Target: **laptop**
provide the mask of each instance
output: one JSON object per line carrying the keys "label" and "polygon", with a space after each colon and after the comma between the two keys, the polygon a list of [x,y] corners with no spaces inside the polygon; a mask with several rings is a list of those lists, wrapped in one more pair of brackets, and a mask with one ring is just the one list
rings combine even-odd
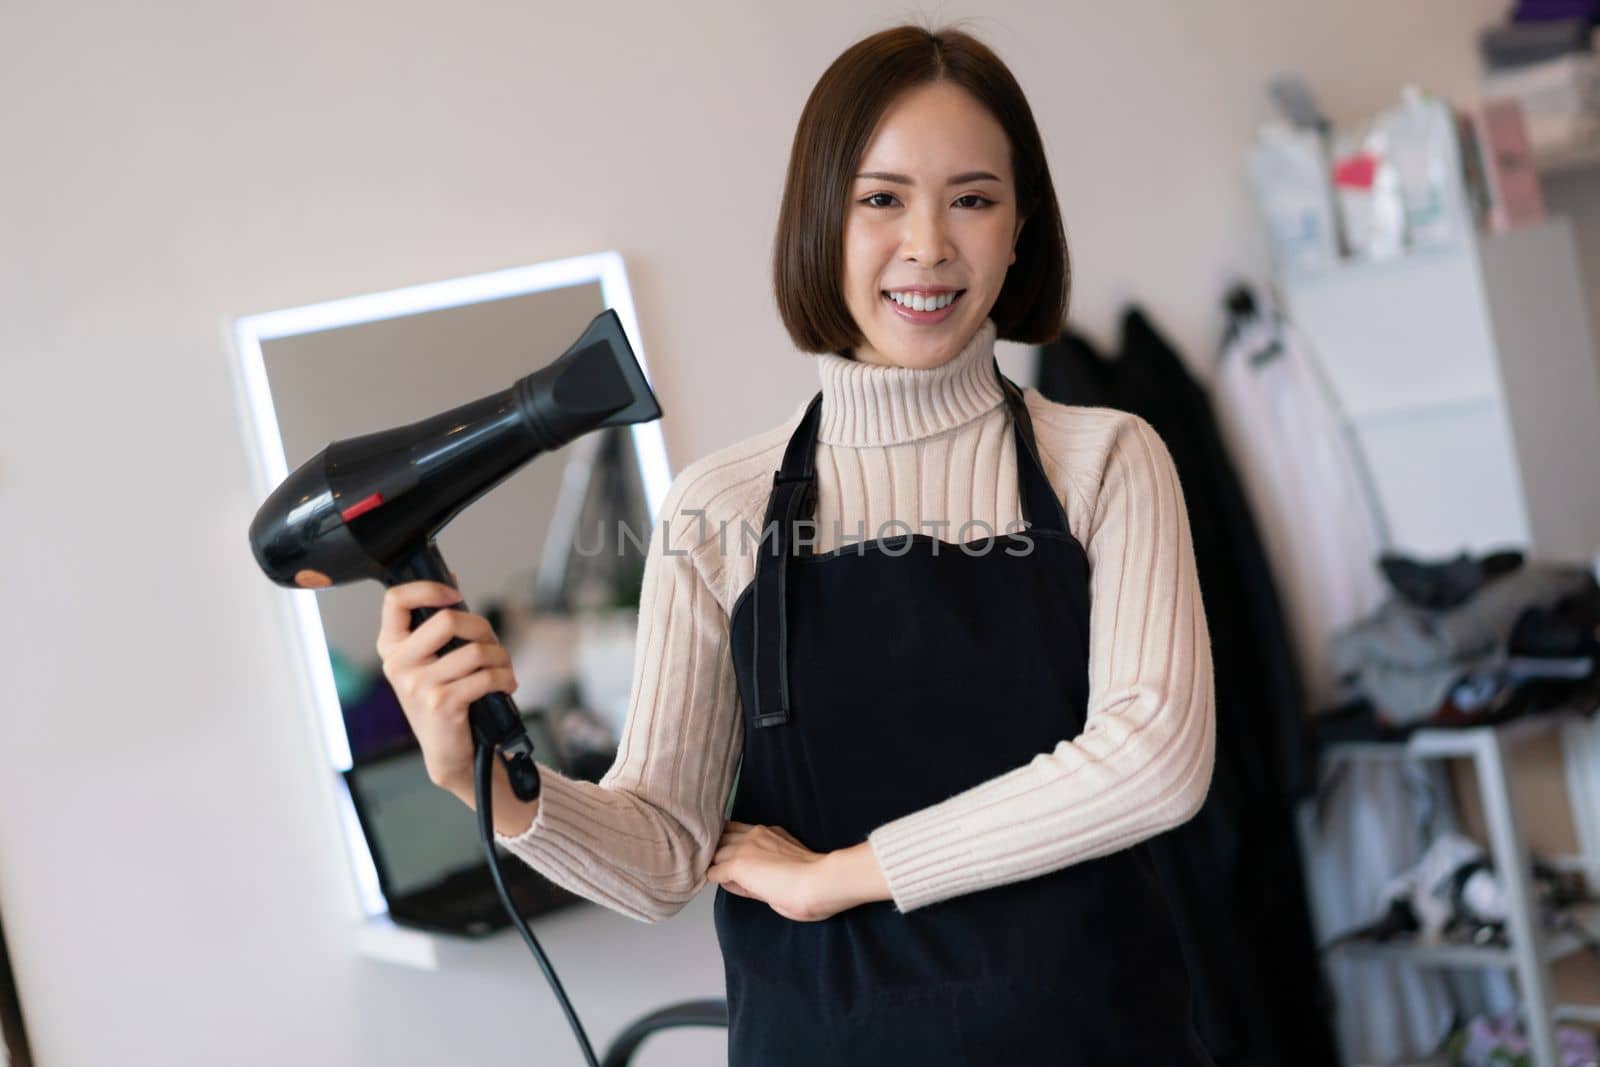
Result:
{"label": "laptop", "polygon": [[[470,937],[482,937],[511,924],[494,885],[479,836],[476,813],[430,781],[420,748],[413,743],[364,758],[342,773],[370,851],[391,919],[398,925]],[[495,848],[509,893],[522,916],[532,918],[583,899],[552,882],[497,844]],[[544,744],[529,722],[536,752],[553,752],[546,733]]]}

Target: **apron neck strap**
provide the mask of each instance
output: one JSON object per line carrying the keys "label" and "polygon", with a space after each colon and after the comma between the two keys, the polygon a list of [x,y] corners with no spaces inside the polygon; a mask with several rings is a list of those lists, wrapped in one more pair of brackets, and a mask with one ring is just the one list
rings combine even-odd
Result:
{"label": "apron neck strap", "polygon": [[1006,398],[1016,438],[1020,502],[1023,519],[1031,527],[1069,534],[1070,530],[1066,513],[1059,497],[1049,481],[1036,442],[1031,418],[1022,389],[1003,374],[996,359],[994,363],[995,372]]}

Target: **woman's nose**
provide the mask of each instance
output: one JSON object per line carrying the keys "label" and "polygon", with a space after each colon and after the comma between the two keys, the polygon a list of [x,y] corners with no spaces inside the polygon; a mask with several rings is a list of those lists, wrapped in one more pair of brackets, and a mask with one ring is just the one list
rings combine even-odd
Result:
{"label": "woman's nose", "polygon": [[907,229],[902,244],[902,255],[908,261],[930,266],[939,264],[951,257],[947,228],[941,214],[936,209],[907,212]]}

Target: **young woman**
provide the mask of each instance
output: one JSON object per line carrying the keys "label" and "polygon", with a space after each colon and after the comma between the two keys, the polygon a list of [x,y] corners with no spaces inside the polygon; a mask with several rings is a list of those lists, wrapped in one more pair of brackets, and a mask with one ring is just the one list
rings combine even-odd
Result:
{"label": "young woman", "polygon": [[[1141,843],[1193,816],[1209,790],[1214,745],[1212,663],[1183,497],[1168,450],[1145,420],[1113,409],[1058,405],[1002,376],[992,350],[997,337],[1037,344],[1059,336],[1069,292],[1068,251],[1039,133],[1015,78],[989,49],[965,33],[899,26],[851,46],[822,75],[799,119],[778,226],[774,267],[778,310],[798,349],[815,355],[822,385],[779,426],[690,463],[673,481],[647,556],[630,711],[615,763],[598,785],[542,769],[538,800],[518,802],[497,763],[494,808],[498,842],[561,886],[643,922],[662,921],[714,881],[716,929],[725,960],[733,1066],[1029,1063],[1208,1065],[1189,1021],[1188,985],[1170,910]],[[516,689],[508,657],[481,616],[446,610],[409,632],[408,610],[456,602],[449,587],[419,581],[388,590],[378,648],[438,784],[474,804],[467,704],[488,691]],[[434,656],[452,634],[470,647]]]}

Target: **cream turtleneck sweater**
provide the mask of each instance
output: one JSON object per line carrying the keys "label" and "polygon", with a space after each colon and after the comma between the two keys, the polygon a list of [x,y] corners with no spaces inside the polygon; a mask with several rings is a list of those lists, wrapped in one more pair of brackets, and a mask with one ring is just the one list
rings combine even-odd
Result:
{"label": "cream turtleneck sweater", "polygon": [[[1004,774],[876,828],[867,838],[901,913],[953,896],[1024,879],[1124,848],[1182,823],[1196,813],[1209,789],[1214,753],[1213,666],[1182,491],[1168,449],[1145,419],[1116,409],[1057,404],[1030,387],[1023,390],[1044,466],[1091,565],[1091,630],[1087,728]],[[544,768],[536,817],[525,833],[496,840],[547,877],[581,896],[646,923],[668,919],[708,884],[705,874],[721,835],[744,736],[729,640],[731,608],[754,574],[758,538],[740,532],[761,530],[773,473],[811,398],[808,394],[782,424],[689,463],[672,481],[647,551],[629,709],[615,762],[597,785]],[[1020,518],[1014,437],[992,361],[997,327],[988,318],[954,359],[929,370],[865,364],[828,353],[816,357],[823,395],[817,450],[817,549],[904,531],[893,519],[951,542],[1003,532]],[[989,524],[958,534],[968,519]]]}

